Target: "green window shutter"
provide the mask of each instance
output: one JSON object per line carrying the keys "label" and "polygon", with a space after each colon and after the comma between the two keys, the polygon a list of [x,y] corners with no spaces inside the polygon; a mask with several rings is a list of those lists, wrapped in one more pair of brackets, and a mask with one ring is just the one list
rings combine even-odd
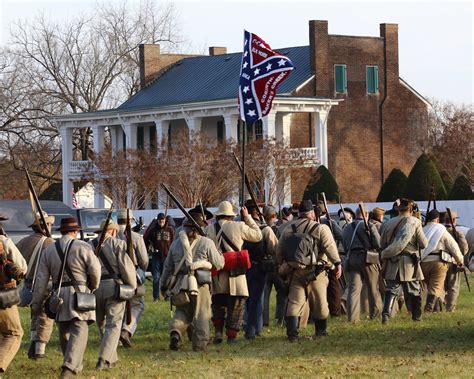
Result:
{"label": "green window shutter", "polygon": [[347,80],[346,65],[335,65],[335,82],[336,92],[339,93],[346,93],[347,91]]}
{"label": "green window shutter", "polygon": [[376,66],[367,66],[367,70],[366,74],[367,80],[367,93],[378,93],[378,67]]}

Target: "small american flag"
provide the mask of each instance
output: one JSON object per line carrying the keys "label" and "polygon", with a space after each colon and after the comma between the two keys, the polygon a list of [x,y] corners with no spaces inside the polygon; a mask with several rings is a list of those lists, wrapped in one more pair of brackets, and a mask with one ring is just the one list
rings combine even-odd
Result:
{"label": "small american flag", "polygon": [[78,204],[76,196],[73,190],[72,192],[72,204],[73,208],[78,208]]}
{"label": "small american flag", "polygon": [[244,50],[242,56],[242,63],[240,75],[239,96],[240,118],[250,124],[252,124],[270,112],[277,88],[288,76],[294,68],[293,64],[289,58],[271,49],[269,45],[258,36],[245,30],[244,33]]}

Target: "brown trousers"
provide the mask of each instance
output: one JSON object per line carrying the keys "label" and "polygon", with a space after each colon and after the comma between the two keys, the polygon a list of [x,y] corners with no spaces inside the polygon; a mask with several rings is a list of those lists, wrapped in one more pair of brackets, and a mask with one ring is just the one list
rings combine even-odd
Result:
{"label": "brown trousers", "polygon": [[16,305],[6,309],[0,309],[0,373],[5,371],[14,358],[20,347],[21,341],[23,334],[23,330],[21,326],[18,309]]}
{"label": "brown trousers", "polygon": [[431,262],[421,262],[421,267],[423,272],[424,278],[424,283],[426,284],[427,294],[442,298],[444,293],[444,285],[449,265],[447,263],[440,261],[435,261]]}
{"label": "brown trousers", "polygon": [[288,299],[288,306],[286,314],[287,317],[295,316],[300,317],[303,315],[306,302],[307,300],[310,310],[311,316],[315,319],[323,320],[328,318],[329,314],[329,310],[327,298],[328,277],[326,272],[322,272],[315,280],[308,283],[306,277],[310,270],[305,269],[303,270],[297,270],[292,273],[293,277],[291,278]]}

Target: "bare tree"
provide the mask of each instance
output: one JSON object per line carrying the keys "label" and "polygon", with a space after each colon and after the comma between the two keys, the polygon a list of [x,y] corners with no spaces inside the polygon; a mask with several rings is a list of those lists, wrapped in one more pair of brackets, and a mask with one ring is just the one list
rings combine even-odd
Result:
{"label": "bare tree", "polygon": [[[161,43],[164,50],[172,50],[181,40],[176,14],[173,5],[164,5],[152,0],[147,0],[136,5],[124,3],[120,5],[100,4],[90,15],[81,15],[59,23],[40,14],[31,22],[18,23],[11,32],[10,44],[0,52],[3,60],[0,65],[0,139],[5,150],[0,151],[3,156],[11,155],[14,162],[17,144],[35,145],[38,141],[42,143],[49,140],[54,146],[58,142],[58,131],[48,120],[50,116],[69,113],[92,112],[105,108],[115,107],[136,92],[139,88],[138,45],[144,43]],[[77,130],[74,136],[75,153],[85,160],[91,156],[91,130],[84,128]],[[54,173],[50,180],[60,180],[56,170],[45,170]],[[59,168],[60,160],[56,159],[52,164]]]}
{"label": "bare tree", "polygon": [[472,105],[459,104],[455,104],[451,102],[440,102],[432,99],[432,106],[428,118],[428,128],[431,147],[430,154],[435,157],[439,168],[450,173],[453,179],[460,174],[466,175],[471,184],[474,184],[472,174],[474,171],[474,117]]}

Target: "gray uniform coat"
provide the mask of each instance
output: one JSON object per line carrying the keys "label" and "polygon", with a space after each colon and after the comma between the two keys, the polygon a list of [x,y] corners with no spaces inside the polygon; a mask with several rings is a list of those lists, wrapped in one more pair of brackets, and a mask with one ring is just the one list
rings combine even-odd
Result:
{"label": "gray uniform coat", "polygon": [[[101,272],[101,266],[97,257],[89,244],[83,241],[77,240],[66,234],[61,237],[60,244],[65,254],[68,242],[73,241],[67,257],[67,263],[76,281],[88,283],[85,285],[78,285],[78,289],[82,292],[90,293],[98,288],[100,282]],[[41,307],[45,298],[48,293],[47,289],[50,275],[54,284],[59,282],[62,265],[54,243],[46,249],[38,267],[35,289],[33,296],[32,308]],[[73,286],[62,286],[60,292],[60,296],[64,301],[63,305],[57,317],[57,321],[61,322],[75,319],[92,322],[95,321],[95,311],[83,312],[79,312],[75,310],[74,301],[74,296],[75,290]],[[63,282],[71,281],[65,269],[63,278]]]}
{"label": "gray uniform coat", "polygon": [[[421,221],[414,216],[400,215],[391,219],[382,225],[381,230],[381,245],[383,249],[381,257],[385,260],[385,274],[384,276],[386,280],[397,280],[397,274],[399,274],[399,278],[401,282],[417,281],[423,280],[424,278],[419,261],[419,249],[425,248],[428,243],[427,239],[423,232]],[[418,261],[416,262],[413,256],[418,256]]]}

